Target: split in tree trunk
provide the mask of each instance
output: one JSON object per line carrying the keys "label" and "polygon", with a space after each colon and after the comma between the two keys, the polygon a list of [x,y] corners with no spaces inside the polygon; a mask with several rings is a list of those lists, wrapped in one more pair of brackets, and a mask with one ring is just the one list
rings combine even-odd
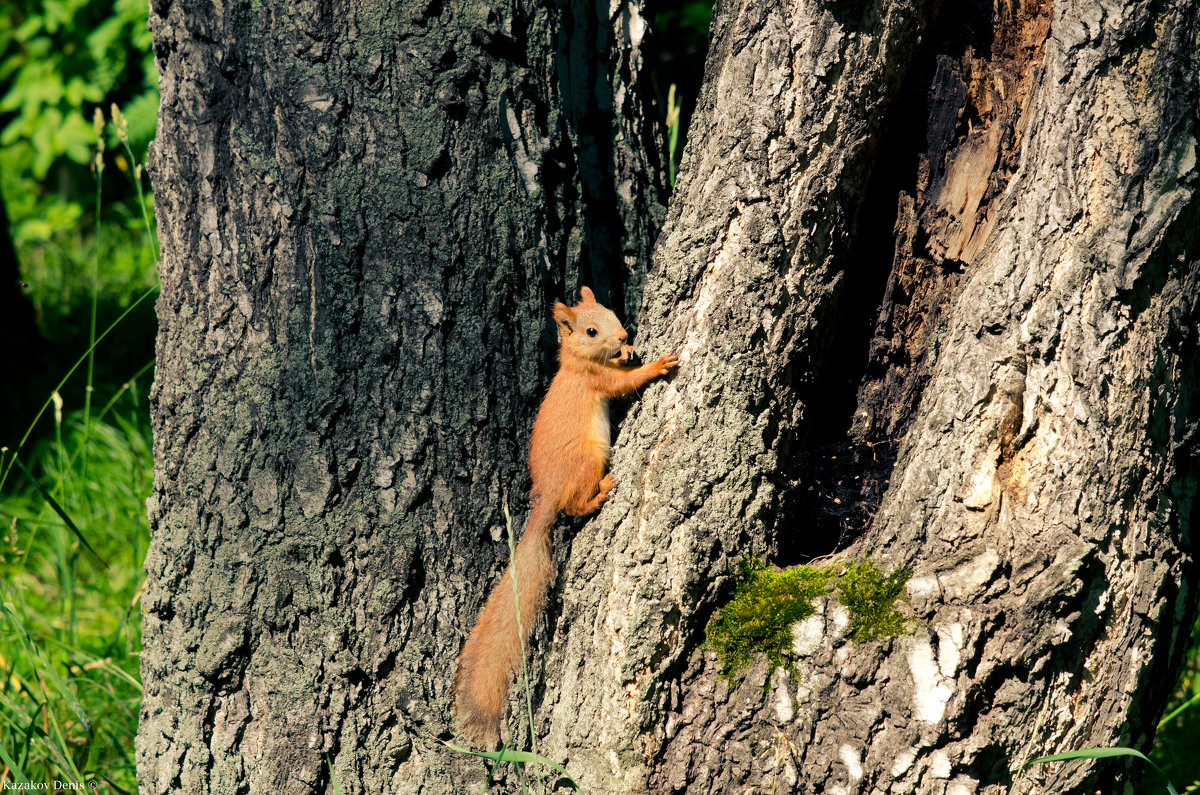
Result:
{"label": "split in tree trunk", "polygon": [[[623,423],[612,466],[620,488],[596,519],[553,535],[560,572],[530,654],[538,745],[590,791],[1006,792],[1022,759],[1075,747],[1146,743],[1194,616],[1198,277],[1196,123],[1200,15],[1193,0],[1108,9],[1082,3],[942,7],[920,0],[826,3],[726,0],[717,6],[704,84],[678,183],[644,288],[640,266],[658,226],[658,162],[639,92],[641,7],[366,8],[359,5],[153,7],[164,99],[154,164],[164,256],[155,406],[156,468],[139,769],[145,792],[329,791],[332,768],[342,792],[479,790],[483,765],[443,750],[453,660],[483,597],[505,570],[499,506],[523,499],[522,450],[550,365],[549,301],[588,281],[637,316],[642,357],[678,351],[683,365],[670,383],[651,385]],[[799,632],[799,676],[755,667],[732,693],[699,643],[748,556],[797,562],[853,541],[840,555],[910,569],[911,635],[859,644],[846,640],[842,608],[830,601]],[[1027,771],[1016,791],[1090,792],[1124,771],[1081,762]]]}

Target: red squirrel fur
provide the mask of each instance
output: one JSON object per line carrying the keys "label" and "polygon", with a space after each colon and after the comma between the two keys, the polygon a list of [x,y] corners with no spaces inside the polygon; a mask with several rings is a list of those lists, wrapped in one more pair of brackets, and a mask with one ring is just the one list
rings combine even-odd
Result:
{"label": "red squirrel fur", "polygon": [[559,334],[559,367],[536,416],[529,450],[532,508],[514,558],[519,591],[521,633],[518,637],[513,582],[508,570],[489,596],[458,659],[453,711],[458,732],[483,746],[495,745],[507,700],[507,690],[553,577],[549,534],[560,512],[579,517],[599,510],[616,483],[605,471],[610,452],[609,399],[629,394],[679,365],[675,356],[667,355],[637,368],[622,366],[633,350],[626,343],[629,336],[612,311],[596,302],[591,289],[582,287],[580,303],[570,307],[556,301],[553,311]]}

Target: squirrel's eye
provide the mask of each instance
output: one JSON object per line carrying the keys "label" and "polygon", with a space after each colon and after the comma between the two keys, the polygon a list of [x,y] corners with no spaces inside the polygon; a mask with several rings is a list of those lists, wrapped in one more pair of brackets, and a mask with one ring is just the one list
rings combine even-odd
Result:
{"label": "squirrel's eye", "polygon": [[596,337],[598,332],[596,328],[588,327],[586,332],[589,337]]}

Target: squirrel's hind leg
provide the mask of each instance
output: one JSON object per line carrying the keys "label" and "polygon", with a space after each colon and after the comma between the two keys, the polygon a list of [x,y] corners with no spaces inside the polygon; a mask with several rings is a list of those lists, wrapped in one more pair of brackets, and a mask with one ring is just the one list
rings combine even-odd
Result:
{"label": "squirrel's hind leg", "polygon": [[564,508],[564,513],[573,516],[584,516],[598,511],[601,507],[610,497],[610,492],[614,489],[616,484],[613,477],[610,473],[599,481],[596,493],[588,498],[578,493]]}

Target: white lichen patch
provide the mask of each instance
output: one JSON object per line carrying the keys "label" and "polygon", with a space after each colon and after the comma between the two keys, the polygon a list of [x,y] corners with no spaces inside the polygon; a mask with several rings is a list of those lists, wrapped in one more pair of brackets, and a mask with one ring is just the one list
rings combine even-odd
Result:
{"label": "white lichen patch", "polygon": [[939,625],[936,629],[938,636],[938,668],[943,677],[952,680],[956,674],[959,665],[963,643],[963,626],[958,623]]}
{"label": "white lichen patch", "polygon": [[324,112],[330,110],[334,104],[334,98],[324,90],[325,86],[310,86],[304,86],[303,93],[302,102],[307,105],[312,109],[319,112]]}
{"label": "white lichen patch", "polygon": [[946,795],[973,795],[977,790],[977,781],[960,775],[947,785],[946,791]]}
{"label": "white lichen patch", "polygon": [[813,688],[806,677],[802,677],[801,682],[797,685],[795,698],[796,698],[797,703],[807,702],[813,694]]}
{"label": "white lichen patch", "polygon": [[538,179],[539,168],[537,163],[527,149],[528,143],[522,129],[522,121],[518,118],[514,109],[510,105],[506,110],[505,121],[512,139],[521,144],[513,147],[513,157],[523,178],[528,195],[535,197],[540,196],[541,188]]}
{"label": "white lichen patch", "polygon": [[[626,27],[629,35],[628,42],[633,48],[637,48],[641,46],[647,27],[645,19],[638,12],[638,6],[635,4],[623,4],[623,11],[627,18],[627,23]],[[613,18],[612,14],[609,19]]]}
{"label": "white lichen patch", "polygon": [[799,657],[805,657],[814,654],[820,647],[824,633],[824,617],[818,613],[793,624],[791,628],[793,640],[793,653]]}
{"label": "white lichen patch", "polygon": [[984,588],[995,576],[1000,564],[1000,554],[994,549],[988,548],[983,553],[957,569],[938,578],[939,582],[945,593],[947,599],[972,599],[980,594]]}
{"label": "white lichen patch", "polygon": [[930,758],[928,772],[931,777],[941,779],[949,779],[951,768],[949,758],[944,750],[939,749],[933,752]]}
{"label": "white lichen patch", "polygon": [[790,678],[785,670],[781,668],[775,671],[772,677],[776,697],[774,705],[775,718],[781,723],[789,723],[795,715],[795,704],[787,686]]}
{"label": "white lichen patch", "polygon": [[942,718],[953,689],[941,672],[936,661],[932,642],[919,638],[915,638],[909,654],[909,665],[914,684],[913,700],[914,712],[917,719],[930,724],[937,724]]}
{"label": "white lichen patch", "polygon": [[921,600],[936,595],[940,590],[940,586],[936,577],[929,575],[924,576],[910,578],[906,584],[906,591],[910,600]]}
{"label": "white lichen patch", "polygon": [[857,781],[862,779],[864,771],[861,762],[861,758],[857,749],[847,744],[843,744],[839,749],[839,756],[841,760],[846,767],[852,781]]}
{"label": "white lichen patch", "polygon": [[850,623],[850,615],[848,610],[843,605],[837,604],[833,604],[828,612],[828,634],[831,639],[836,639],[842,637],[845,633]]}
{"label": "white lichen patch", "polygon": [[972,510],[983,510],[993,501],[996,484],[997,462],[999,455],[999,448],[998,444],[993,444],[984,455],[982,459],[968,478],[966,491],[962,496],[962,501],[965,507]]}
{"label": "white lichen patch", "polygon": [[895,758],[890,772],[893,778],[900,778],[912,765],[916,758],[917,752],[917,748],[911,748],[897,754]]}

